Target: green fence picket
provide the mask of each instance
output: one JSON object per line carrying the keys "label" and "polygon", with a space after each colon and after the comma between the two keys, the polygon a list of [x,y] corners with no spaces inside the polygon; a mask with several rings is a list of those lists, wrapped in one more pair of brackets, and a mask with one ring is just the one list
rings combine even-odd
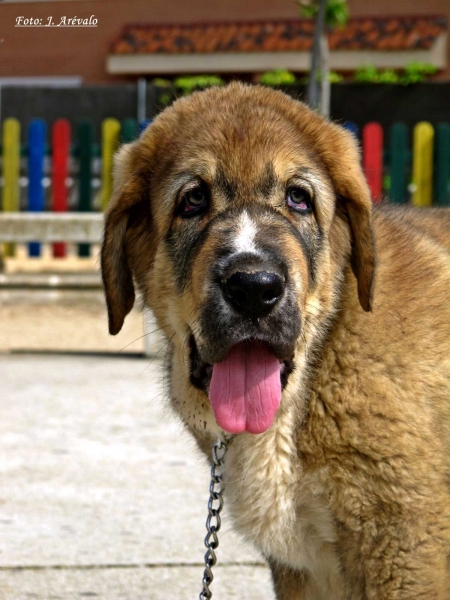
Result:
{"label": "green fence picket", "polygon": [[123,143],[128,143],[132,142],[137,138],[139,133],[137,120],[133,118],[127,118],[122,121],[121,129],[120,142]]}
{"label": "green fence picket", "polygon": [[441,123],[436,127],[435,166],[435,170],[434,201],[436,205],[450,205],[450,125],[446,123]]}
{"label": "green fence picket", "polygon": [[[79,183],[78,210],[81,212],[88,212],[92,210],[92,169],[93,147],[94,131],[92,122],[89,120],[83,120],[78,123],[78,147],[79,169]],[[90,256],[90,244],[78,244],[78,254],[81,258]]]}
{"label": "green fence picket", "polygon": [[405,203],[407,199],[408,169],[409,150],[408,149],[408,133],[407,126],[401,122],[393,124],[390,133],[390,147],[389,151],[390,173],[390,183],[389,198],[391,202],[396,204]]}

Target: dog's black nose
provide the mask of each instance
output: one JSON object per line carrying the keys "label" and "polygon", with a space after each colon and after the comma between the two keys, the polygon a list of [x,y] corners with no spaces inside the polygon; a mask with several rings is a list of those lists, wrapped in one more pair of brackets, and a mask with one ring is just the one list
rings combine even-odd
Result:
{"label": "dog's black nose", "polygon": [[223,295],[238,313],[255,318],[262,317],[269,313],[283,294],[285,285],[283,278],[278,274],[273,272],[259,271],[254,272],[236,272],[232,275],[222,284]]}

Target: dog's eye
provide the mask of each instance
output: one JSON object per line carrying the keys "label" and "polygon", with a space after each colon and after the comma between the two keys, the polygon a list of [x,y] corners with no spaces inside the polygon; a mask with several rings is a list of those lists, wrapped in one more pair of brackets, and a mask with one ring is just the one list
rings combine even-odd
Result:
{"label": "dog's eye", "polygon": [[206,192],[200,186],[191,189],[184,194],[180,205],[179,214],[182,216],[193,216],[202,212],[208,207],[208,198]]}
{"label": "dog's eye", "polygon": [[310,213],[312,210],[312,201],[310,193],[306,189],[299,187],[292,187],[287,190],[287,205],[294,210],[301,213]]}

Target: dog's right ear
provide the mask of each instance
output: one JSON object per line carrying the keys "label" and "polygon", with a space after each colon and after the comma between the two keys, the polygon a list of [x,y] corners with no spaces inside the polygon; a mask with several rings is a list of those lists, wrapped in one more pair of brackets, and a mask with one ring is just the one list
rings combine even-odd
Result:
{"label": "dog's right ear", "polygon": [[125,239],[130,213],[133,208],[143,200],[144,193],[142,177],[134,167],[133,157],[135,153],[136,143],[123,145],[114,158],[114,185],[110,204],[105,214],[104,235],[101,253],[101,270],[108,312],[109,328],[110,334],[115,335],[121,330],[125,318],[134,305],[135,295],[132,272],[126,256]]}

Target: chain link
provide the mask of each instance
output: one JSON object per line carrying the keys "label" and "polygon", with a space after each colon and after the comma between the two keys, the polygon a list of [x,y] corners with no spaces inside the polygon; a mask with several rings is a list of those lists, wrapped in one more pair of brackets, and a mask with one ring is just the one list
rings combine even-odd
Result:
{"label": "chain link", "polygon": [[227,448],[225,442],[219,439],[213,446],[212,452],[213,462],[211,470],[210,496],[208,502],[208,515],[206,523],[207,534],[204,541],[205,546],[208,550],[205,554],[205,568],[202,582],[203,588],[199,596],[199,600],[208,600],[212,598],[212,593],[209,588],[213,580],[212,568],[217,562],[215,551],[219,545],[218,535],[221,525],[221,520],[220,516],[223,506],[223,497],[224,485],[222,479],[223,474],[224,458]]}

